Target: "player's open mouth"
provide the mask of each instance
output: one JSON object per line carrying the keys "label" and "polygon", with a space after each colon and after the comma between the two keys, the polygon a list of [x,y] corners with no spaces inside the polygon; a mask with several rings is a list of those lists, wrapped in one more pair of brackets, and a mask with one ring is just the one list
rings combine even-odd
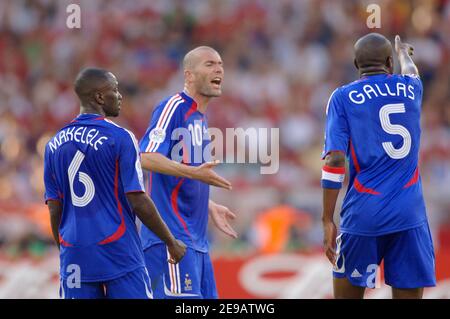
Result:
{"label": "player's open mouth", "polygon": [[217,77],[215,78],[210,82],[212,83],[214,87],[219,88],[220,88],[220,87],[222,80],[221,78]]}

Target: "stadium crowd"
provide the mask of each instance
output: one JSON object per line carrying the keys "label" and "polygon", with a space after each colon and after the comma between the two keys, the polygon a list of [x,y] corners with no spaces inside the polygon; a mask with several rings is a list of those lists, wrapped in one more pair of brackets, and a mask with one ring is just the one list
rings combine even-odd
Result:
{"label": "stadium crowd", "polygon": [[[182,88],[181,59],[188,50],[198,45],[210,45],[221,53],[225,69],[224,95],[212,102],[208,112],[210,126],[220,128],[280,128],[280,169],[276,175],[260,175],[260,165],[225,163],[216,170],[233,183],[233,191],[213,190],[213,198],[229,206],[239,216],[234,225],[241,237],[234,242],[210,227],[214,253],[245,253],[259,250],[268,252],[290,249],[315,249],[321,246],[322,234],[320,218],[321,202],[320,178],[325,108],[329,96],[336,87],[358,78],[352,55],[353,43],[361,35],[375,30],[391,38],[397,33],[415,46],[414,58],[419,67],[424,85],[421,152],[421,171],[429,217],[437,246],[450,244],[450,116],[450,0],[416,1],[411,0],[377,1],[381,8],[381,29],[369,30],[366,25],[367,13],[364,1],[282,0],[278,1],[260,0],[136,0],[132,1],[106,0],[84,1],[16,0],[0,2],[0,244],[14,252],[44,242],[51,242],[47,223],[47,212],[43,203],[43,150],[46,142],[62,124],[71,120],[79,110],[72,85],[75,76],[84,66],[98,66],[110,70],[118,76],[124,102],[118,123],[130,129],[139,137],[145,132],[155,102]],[[66,24],[69,3],[79,3],[81,10],[81,29],[69,29]],[[225,148],[223,155],[226,160],[234,150]]]}

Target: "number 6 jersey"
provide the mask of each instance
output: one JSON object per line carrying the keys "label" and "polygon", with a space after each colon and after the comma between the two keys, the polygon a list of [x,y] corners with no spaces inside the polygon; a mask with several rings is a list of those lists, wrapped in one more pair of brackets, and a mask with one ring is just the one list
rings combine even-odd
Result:
{"label": "number 6 jersey", "polygon": [[93,114],[81,114],[69,124],[62,128],[48,143],[45,150],[44,170],[45,200],[60,200],[63,208],[59,229],[60,239],[60,271],[62,279],[67,279],[74,264],[80,268],[81,281],[103,281],[117,278],[144,265],[142,247],[135,224],[135,216],[125,196],[127,192],[144,192],[142,173],[137,143],[133,134],[99,115]]}
{"label": "number 6 jersey", "polygon": [[419,76],[379,74],[365,77],[335,90],[328,101],[323,158],[330,152],[339,151],[346,154],[349,164],[349,184],[341,212],[341,232],[359,235],[377,236],[417,227],[426,222],[426,214],[418,165],[420,138],[420,119],[423,88]]}

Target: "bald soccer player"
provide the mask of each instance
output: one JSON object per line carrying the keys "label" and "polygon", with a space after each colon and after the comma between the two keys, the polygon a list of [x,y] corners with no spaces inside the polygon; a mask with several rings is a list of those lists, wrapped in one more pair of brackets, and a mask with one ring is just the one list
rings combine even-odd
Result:
{"label": "bald soccer player", "polygon": [[[393,298],[422,298],[424,287],[435,286],[435,270],[433,245],[427,219],[418,164],[420,137],[420,119],[423,88],[417,68],[411,58],[414,49],[408,44],[402,43],[398,35],[395,40],[395,50],[400,63],[401,75],[393,74],[392,46],[389,40],[377,33],[370,33],[357,41],[354,47],[355,57],[354,62],[361,79],[336,89],[328,101],[324,151],[322,155],[325,161],[322,173],[324,246],[326,255],[333,265],[334,298],[363,298],[366,287],[375,288],[378,267],[383,260],[385,283],[391,286]],[[345,175],[345,161],[347,157],[349,170],[349,183],[341,211],[340,235],[336,238],[337,230],[333,220],[336,201]]]}
{"label": "bald soccer player", "polygon": [[144,226],[141,233],[146,261],[153,284],[155,298],[200,298],[213,299],[218,298],[207,238],[208,214],[218,229],[236,239],[236,233],[229,223],[229,219],[236,218],[234,214],[226,208],[209,200],[209,185],[220,187],[230,190],[232,185],[226,180],[215,173],[213,169],[218,163],[211,161],[208,145],[210,141],[208,130],[206,111],[210,100],[221,95],[221,89],[224,73],[222,60],[217,51],[209,47],[201,46],[187,53],[183,61],[185,85],[183,91],[167,98],[157,105],[153,112],[149,127],[140,143],[141,156],[143,169],[150,170],[148,190],[163,218],[172,232],[188,246],[186,254],[181,263],[174,265],[167,262],[170,256],[165,244]]}
{"label": "bald soccer player", "polygon": [[106,117],[118,117],[121,107],[122,96],[118,89],[118,81],[114,75],[106,70],[95,68],[87,68],[80,72],[75,82],[75,90],[80,100],[80,114],[57,133],[48,143],[45,150],[44,170],[45,198],[50,212],[53,235],[60,252],[60,298],[152,298],[150,282],[145,265],[141,242],[135,224],[135,215],[167,245],[172,257],[171,263],[177,263],[184,255],[186,247],[183,243],[175,239],[159,215],[152,201],[144,191],[138,146],[134,134],[111,121]]}

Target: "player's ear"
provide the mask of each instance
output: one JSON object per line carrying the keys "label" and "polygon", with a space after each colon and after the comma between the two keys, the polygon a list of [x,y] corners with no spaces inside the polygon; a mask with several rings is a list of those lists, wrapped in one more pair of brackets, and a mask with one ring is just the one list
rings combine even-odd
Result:
{"label": "player's ear", "polygon": [[94,94],[94,98],[97,103],[101,105],[103,105],[105,102],[103,96],[103,94],[99,92],[98,92]]}
{"label": "player's ear", "polygon": [[355,66],[358,71],[359,69],[357,62],[355,57],[354,62],[354,66]]}
{"label": "player's ear", "polygon": [[193,73],[189,70],[185,69],[184,72],[185,79],[189,81],[193,81],[192,80]]}
{"label": "player's ear", "polygon": [[390,56],[386,59],[386,66],[390,72],[391,73],[393,73],[394,67],[393,58],[394,57]]}

